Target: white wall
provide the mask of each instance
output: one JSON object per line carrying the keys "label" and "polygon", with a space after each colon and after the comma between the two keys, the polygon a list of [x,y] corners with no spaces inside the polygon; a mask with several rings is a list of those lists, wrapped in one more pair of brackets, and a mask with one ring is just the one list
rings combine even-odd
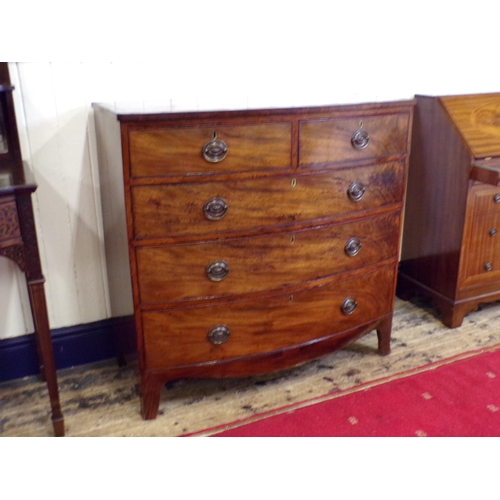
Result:
{"label": "white wall", "polygon": [[[309,2],[193,2],[188,0],[169,6],[165,12],[147,11],[147,28],[138,29],[137,11],[124,11],[125,20],[135,27],[131,32],[118,25],[115,33],[106,30],[107,45],[94,44],[91,62],[23,62],[10,64],[23,155],[39,184],[34,200],[51,327],[56,328],[104,319],[110,315],[105,266],[92,102],[143,101],[167,101],[173,107],[207,107],[288,106],[407,99],[417,94],[450,94],[500,91],[500,66],[493,55],[498,44],[494,13],[487,9],[494,2],[393,2],[389,1]],[[0,257],[0,339],[33,332],[23,276],[9,260]],[[39,25],[41,45],[29,43],[36,60],[43,54],[44,40],[55,41],[64,57],[104,29],[105,21],[94,11],[90,17],[66,22],[63,33]],[[129,40],[122,62],[104,62],[119,39]],[[62,35],[75,43],[61,43]],[[146,62],[129,61],[129,57]]]}

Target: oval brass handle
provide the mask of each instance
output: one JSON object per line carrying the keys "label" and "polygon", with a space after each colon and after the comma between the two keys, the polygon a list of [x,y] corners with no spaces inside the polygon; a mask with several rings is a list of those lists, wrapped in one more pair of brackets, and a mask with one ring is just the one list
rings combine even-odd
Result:
{"label": "oval brass handle", "polygon": [[354,182],[349,186],[348,191],[348,195],[351,200],[356,202],[360,201],[363,197],[365,193],[365,186],[360,182]]}
{"label": "oval brass handle", "polygon": [[493,197],[493,201],[496,203],[499,203],[500,201],[500,194],[495,194],[494,199]]}
{"label": "oval brass handle", "polygon": [[492,237],[496,235],[497,234],[497,230],[495,228],[491,228],[489,232],[489,235]]}
{"label": "oval brass handle", "polygon": [[348,240],[345,246],[345,252],[348,256],[353,257],[358,254],[361,248],[361,241],[357,238],[353,237]]}
{"label": "oval brass handle", "polygon": [[491,262],[487,262],[484,267],[486,271],[491,271],[492,267],[492,263]]}
{"label": "oval brass handle", "polygon": [[211,328],[208,333],[208,338],[211,343],[215,345],[219,345],[227,341],[230,336],[230,332],[229,328],[225,325],[218,325]]}
{"label": "oval brass handle", "polygon": [[215,261],[206,266],[205,272],[208,278],[212,281],[216,282],[224,280],[227,276],[229,272],[229,265],[224,261]]}
{"label": "oval brass handle", "polygon": [[351,139],[351,143],[354,149],[359,150],[365,149],[368,145],[370,139],[369,134],[366,130],[360,128],[360,129],[356,130],[352,136]]}
{"label": "oval brass handle", "polygon": [[210,220],[219,220],[223,218],[226,214],[228,209],[228,203],[223,198],[219,197],[214,197],[206,202],[203,209],[206,218]]}
{"label": "oval brass handle", "polygon": [[357,302],[355,298],[353,297],[347,297],[343,302],[341,306],[341,310],[343,314],[348,315],[352,314],[357,307]]}
{"label": "oval brass handle", "polygon": [[228,150],[227,144],[223,141],[217,139],[217,132],[214,131],[212,141],[206,142],[202,149],[203,156],[205,160],[212,163],[216,163],[222,161],[226,157]]}

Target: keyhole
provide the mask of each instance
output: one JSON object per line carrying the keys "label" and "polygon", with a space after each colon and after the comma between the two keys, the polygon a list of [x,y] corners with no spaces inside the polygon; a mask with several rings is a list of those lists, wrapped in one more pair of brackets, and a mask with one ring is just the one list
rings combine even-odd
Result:
{"label": "keyhole", "polygon": [[290,242],[293,244],[295,241],[295,237],[293,234],[290,239]]}

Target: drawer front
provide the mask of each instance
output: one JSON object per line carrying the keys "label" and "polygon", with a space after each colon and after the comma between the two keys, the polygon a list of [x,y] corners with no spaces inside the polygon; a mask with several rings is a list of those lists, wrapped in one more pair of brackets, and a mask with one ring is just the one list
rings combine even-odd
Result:
{"label": "drawer front", "polygon": [[471,225],[469,247],[469,253],[479,253],[499,247],[500,247],[500,213],[491,216],[475,218]]}
{"label": "drawer front", "polygon": [[[130,163],[132,177],[141,177],[192,174],[222,173],[273,168],[286,168],[291,166],[292,123],[275,123],[232,126],[213,126],[190,128],[172,128],[137,130],[129,132]],[[215,132],[217,141],[223,141],[227,147],[227,153],[223,160],[215,162],[206,160],[202,151],[205,145],[213,141]]]}
{"label": "drawer front", "polygon": [[136,249],[140,297],[141,303],[156,303],[231,296],[238,294],[259,292],[304,283],[367,266],[397,256],[400,211],[396,211],[354,222],[279,234],[246,238],[236,238],[213,242],[152,247],[140,247]]}
{"label": "drawer front", "polygon": [[491,247],[479,252],[467,254],[465,265],[465,279],[462,286],[471,286],[500,281],[500,247]]}
{"label": "drawer front", "polygon": [[[156,238],[184,235],[197,235],[257,228],[325,218],[346,213],[364,210],[401,202],[404,188],[404,168],[402,163],[389,163],[375,166],[333,171],[321,174],[277,177],[267,179],[146,186],[137,186],[131,189],[134,215],[134,234],[137,239]],[[222,215],[218,220],[209,219],[203,208],[207,207],[208,213]],[[227,210],[219,210],[222,199],[227,205]],[[355,202],[356,195],[362,195],[359,200]],[[215,202],[216,208],[212,211]]]}
{"label": "drawer front", "polygon": [[14,201],[10,201],[12,202],[0,203],[0,244],[3,242],[9,242],[12,240],[20,239],[21,237],[16,202]]}
{"label": "drawer front", "polygon": [[[392,311],[395,274],[395,265],[359,277],[314,288],[291,295],[285,294],[264,299],[243,301],[230,304],[167,311],[142,313],[146,366],[150,369],[220,360],[269,352],[308,342],[370,322]],[[342,307],[348,297],[356,301],[357,306],[351,314],[342,313]],[[223,343],[215,344],[208,339],[210,330],[215,334],[214,340],[223,340],[228,331],[221,327],[229,329],[229,337]]]}
{"label": "drawer front", "polygon": [[473,212],[473,217],[475,218],[484,216],[500,214],[500,186],[496,186],[492,187],[484,184],[478,184],[472,187],[470,194],[472,198]]}
{"label": "drawer front", "polygon": [[380,157],[407,153],[409,114],[390,114],[387,115],[339,119],[313,120],[300,122],[299,139],[299,166],[304,167],[345,161]]}

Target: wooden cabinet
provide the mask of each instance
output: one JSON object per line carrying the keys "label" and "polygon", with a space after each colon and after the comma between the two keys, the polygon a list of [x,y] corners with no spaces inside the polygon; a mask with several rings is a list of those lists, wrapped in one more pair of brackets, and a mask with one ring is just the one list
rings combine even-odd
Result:
{"label": "wooden cabinet", "polygon": [[[413,103],[403,102],[311,108],[177,113],[113,110],[105,105],[94,104],[103,191],[104,224],[109,230],[106,247],[118,249],[127,243],[112,236],[118,212],[126,212],[129,258],[121,267],[114,252],[108,251],[110,269],[130,266],[142,383],[142,414],[145,419],[156,418],[162,386],[169,380],[187,377],[220,377],[259,374],[291,367],[344,346],[370,331],[377,330],[380,354],[389,354],[391,329]],[[123,203],[106,195],[119,183],[123,188]]]}
{"label": "wooden cabinet", "polygon": [[418,96],[414,123],[402,251],[402,260],[398,282],[398,295],[405,299],[417,294],[430,297],[442,314],[442,321],[451,328],[460,326],[466,314],[476,309],[480,303],[500,300],[500,166],[500,94],[473,95],[434,97]]}

